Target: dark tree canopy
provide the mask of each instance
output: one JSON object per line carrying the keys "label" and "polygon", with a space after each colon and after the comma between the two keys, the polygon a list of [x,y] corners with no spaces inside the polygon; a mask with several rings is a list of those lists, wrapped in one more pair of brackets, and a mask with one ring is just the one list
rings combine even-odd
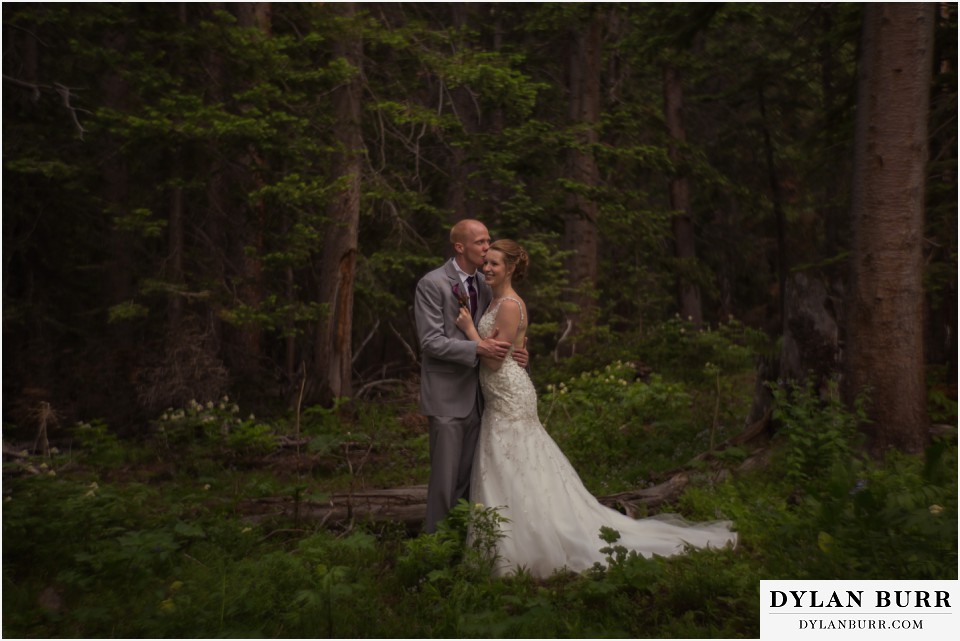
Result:
{"label": "dark tree canopy", "polygon": [[[262,407],[290,406],[304,389],[318,401],[358,392],[374,381],[409,379],[418,369],[410,303],[416,279],[446,256],[449,224],[464,217],[482,218],[495,236],[523,241],[534,265],[525,291],[531,314],[531,351],[546,357],[644,331],[678,313],[714,325],[734,317],[777,338],[787,325],[785,298],[790,275],[801,274],[841,300],[849,257],[858,53],[863,5],[830,3],[798,4],[248,3],[4,4],[3,183],[4,413],[12,423],[35,402],[48,401],[67,417],[106,417],[115,427],[132,426],[169,406],[231,393]],[[930,91],[921,254],[924,362],[956,372],[956,5],[937,5],[930,78],[915,90]]]}

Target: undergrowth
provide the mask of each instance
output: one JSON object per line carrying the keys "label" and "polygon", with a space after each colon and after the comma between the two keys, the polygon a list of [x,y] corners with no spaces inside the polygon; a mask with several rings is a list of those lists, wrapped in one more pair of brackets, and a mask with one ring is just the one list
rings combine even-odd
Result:
{"label": "undergrowth", "polygon": [[[892,454],[880,463],[860,454],[856,412],[803,386],[774,393],[780,427],[768,466],[726,475],[696,475],[678,502],[663,508],[694,520],[731,519],[740,537],[736,550],[692,550],[679,557],[646,559],[619,546],[616,531],[598,531],[596,545],[607,554],[606,562],[578,575],[563,571],[539,581],[522,571],[500,579],[492,575],[500,514],[493,508],[462,502],[434,534],[411,535],[402,524],[358,523],[339,531],[296,517],[255,518],[241,507],[247,500],[276,495],[315,500],[341,489],[425,483],[427,472],[426,429],[410,405],[397,401],[306,409],[302,416],[246,417],[229,399],[166,411],[135,441],[119,440],[103,422],[89,421],[76,427],[70,445],[7,467],[3,488],[3,635],[14,637],[555,637],[753,638],[759,635],[759,580],[766,578],[827,579],[955,579],[957,575],[957,430],[943,430],[923,456]],[[543,386],[540,417],[596,494],[646,485],[714,446],[717,461],[733,467],[748,453],[719,445],[737,430],[752,388],[743,338],[708,331],[689,337],[683,323],[663,329],[666,338],[684,336],[681,352],[691,370],[683,377],[639,368],[637,359],[615,359],[563,374]],[[652,354],[668,348],[665,337],[647,339]],[[942,414],[956,409],[941,397],[931,396]]]}

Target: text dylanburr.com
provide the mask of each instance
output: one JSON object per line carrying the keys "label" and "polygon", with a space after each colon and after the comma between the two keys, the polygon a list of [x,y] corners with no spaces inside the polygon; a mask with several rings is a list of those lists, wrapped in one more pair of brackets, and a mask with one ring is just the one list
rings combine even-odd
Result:
{"label": "text dylanburr.com", "polygon": [[937,639],[954,638],[960,623],[956,615],[960,599],[960,581],[898,581],[894,580],[854,581],[847,580],[821,581],[765,580],[760,582],[761,638],[782,641],[789,639],[815,639],[819,640],[903,636]]}

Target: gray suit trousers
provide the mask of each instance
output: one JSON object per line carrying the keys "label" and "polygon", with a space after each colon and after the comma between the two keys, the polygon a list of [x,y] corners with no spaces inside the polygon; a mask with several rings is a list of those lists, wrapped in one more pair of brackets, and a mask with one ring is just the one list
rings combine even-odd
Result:
{"label": "gray suit trousers", "polygon": [[424,531],[428,533],[436,532],[437,523],[444,518],[460,498],[468,498],[470,478],[476,444],[480,433],[481,417],[476,405],[470,415],[464,418],[439,417],[429,416],[429,437],[431,466],[427,499],[427,512]]}

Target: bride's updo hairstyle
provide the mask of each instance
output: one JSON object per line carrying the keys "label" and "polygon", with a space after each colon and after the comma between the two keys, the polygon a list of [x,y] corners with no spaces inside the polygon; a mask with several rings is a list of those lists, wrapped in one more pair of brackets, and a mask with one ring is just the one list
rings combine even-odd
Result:
{"label": "bride's updo hairstyle", "polygon": [[507,239],[501,239],[492,243],[489,248],[491,250],[497,250],[503,254],[506,264],[513,268],[512,279],[515,282],[519,282],[524,279],[529,262],[529,257],[527,253],[517,242]]}

